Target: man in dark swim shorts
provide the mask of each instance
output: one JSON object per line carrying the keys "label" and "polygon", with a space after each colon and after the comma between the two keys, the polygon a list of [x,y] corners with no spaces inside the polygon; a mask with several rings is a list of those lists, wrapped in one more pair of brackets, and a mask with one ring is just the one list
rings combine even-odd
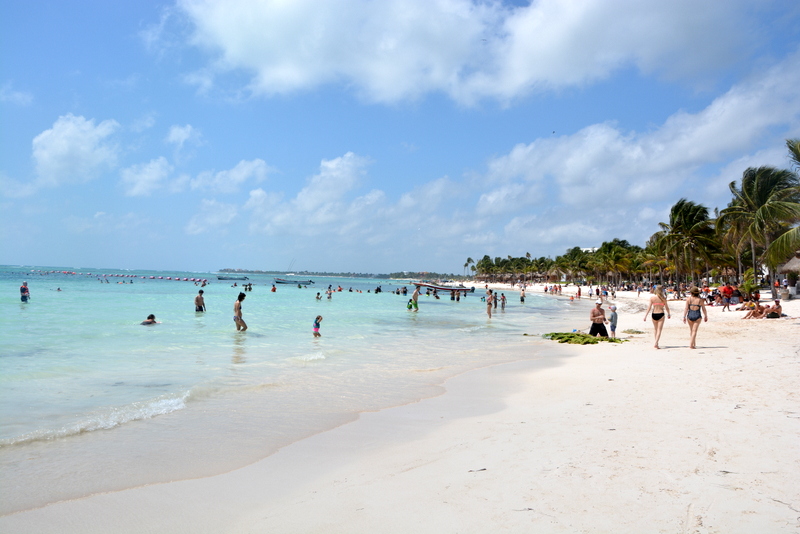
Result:
{"label": "man in dark swim shorts", "polygon": [[605,315],[605,311],[602,307],[603,303],[601,299],[597,299],[595,307],[590,311],[590,319],[592,323],[589,334],[591,336],[595,336],[608,337],[608,333],[605,326],[607,322]]}
{"label": "man in dark swim shorts", "polygon": [[202,288],[198,293],[194,300],[196,312],[206,312],[204,301],[203,292]]}

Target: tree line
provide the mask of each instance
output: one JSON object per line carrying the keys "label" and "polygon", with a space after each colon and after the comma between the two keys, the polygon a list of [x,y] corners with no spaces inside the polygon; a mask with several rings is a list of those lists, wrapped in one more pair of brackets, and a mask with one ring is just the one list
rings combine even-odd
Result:
{"label": "tree line", "polygon": [[[800,247],[800,139],[788,139],[786,143],[793,169],[782,169],[766,166],[746,168],[741,179],[729,183],[731,199],[725,209],[711,211],[704,205],[682,198],[671,207],[668,221],[659,223],[659,230],[654,233],[643,247],[618,239],[606,242],[593,251],[574,247],[554,259],[547,257],[534,258],[529,252],[523,257],[490,258],[487,254],[477,262],[468,257],[463,270],[486,279],[561,280],[619,284],[625,281],[667,281],[697,283],[704,278],[726,279],[758,287],[760,273],[766,270],[770,280],[774,279],[777,267],[788,260]],[[790,274],[794,281],[798,273]]]}

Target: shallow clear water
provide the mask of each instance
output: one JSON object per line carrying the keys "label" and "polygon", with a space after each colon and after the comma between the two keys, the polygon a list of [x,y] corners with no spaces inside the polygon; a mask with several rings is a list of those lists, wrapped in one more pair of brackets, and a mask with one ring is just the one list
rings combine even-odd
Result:
{"label": "shallow clear water", "polygon": [[[248,275],[254,287],[242,305],[248,332],[238,333],[232,320],[233,302],[241,289],[208,273],[169,273],[68,269],[83,274],[41,273],[54,268],[0,268],[0,414],[0,481],[20,489],[0,510],[11,511],[88,493],[165,480],[212,474],[250,463],[295,440],[352,419],[359,412],[410,402],[435,394],[442,380],[465,370],[509,360],[508,348],[534,341],[522,333],[538,334],[564,325],[571,302],[530,294],[522,306],[516,293],[507,292],[508,308],[488,321],[478,292],[458,302],[421,295],[418,314],[405,309],[409,297],[389,293],[404,282],[383,280],[319,278],[307,288],[279,284],[271,293],[272,276]],[[193,299],[199,288],[192,282],[149,277],[207,278],[212,282],[204,288],[207,313],[194,313]],[[32,301],[20,303],[18,287],[24,279],[28,281]],[[322,314],[322,338],[312,338],[312,321]],[[345,288],[328,300],[324,292],[329,284]],[[142,327],[141,321],[152,312],[161,324]],[[32,482],[38,476],[51,480],[47,492]]]}

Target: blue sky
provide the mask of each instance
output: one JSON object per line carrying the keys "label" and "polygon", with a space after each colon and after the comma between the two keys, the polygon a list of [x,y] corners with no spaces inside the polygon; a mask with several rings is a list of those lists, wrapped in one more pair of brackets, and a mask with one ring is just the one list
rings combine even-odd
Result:
{"label": "blue sky", "polygon": [[0,263],[142,269],[214,270],[225,267],[362,272],[427,271],[462,272],[466,257],[519,255],[556,256],[573,246],[591,247],[617,237],[642,246],[681,196],[720,209],[729,201],[728,185],[750,165],[789,166],[784,139],[800,136],[800,6],[794,1],[566,1],[503,2],[455,0],[278,0],[80,1],[1,1],[0,8]]}

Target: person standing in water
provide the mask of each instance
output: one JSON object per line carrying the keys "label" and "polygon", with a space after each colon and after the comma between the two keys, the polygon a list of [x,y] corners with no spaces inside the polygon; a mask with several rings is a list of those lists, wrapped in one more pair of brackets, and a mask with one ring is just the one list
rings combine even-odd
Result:
{"label": "person standing in water", "polygon": [[242,332],[247,330],[247,326],[242,317],[242,303],[246,296],[245,292],[240,292],[234,304],[234,314],[233,319],[236,325],[237,331],[242,331]]}
{"label": "person standing in water", "polygon": [[415,286],[415,290],[412,294],[411,303],[414,312],[418,311],[418,298],[420,293],[419,288],[419,286]]}
{"label": "person standing in water", "polygon": [[487,314],[490,319],[491,319],[492,315],[492,311],[494,299],[494,295],[492,290],[490,288],[487,292],[486,300],[487,308]]}
{"label": "person standing in water", "polygon": [[201,288],[198,293],[194,300],[196,312],[205,312],[206,310],[204,302],[204,298],[203,296],[204,292]]}
{"label": "person standing in water", "polygon": [[645,322],[652,308],[652,319],[654,326],[655,343],[654,348],[659,349],[659,342],[665,321],[665,316],[671,318],[666,296],[662,285],[656,285],[652,291],[653,295],[650,299],[649,305],[644,318]]}
{"label": "person standing in water", "polygon": [[690,289],[690,295],[687,299],[685,305],[683,321],[686,325],[687,321],[690,329],[690,349],[696,349],[696,337],[701,321],[704,315],[704,321],[708,322],[708,317],[704,299],[700,298],[700,290],[697,286]]}
{"label": "person standing in water", "polygon": [[20,291],[21,299],[22,302],[28,302],[30,295],[29,289],[27,286],[27,281],[24,281],[20,287]]}
{"label": "person standing in water", "polygon": [[321,335],[319,331],[320,327],[320,324],[323,319],[322,315],[318,315],[315,320],[313,324],[313,334],[314,338],[321,337]]}

